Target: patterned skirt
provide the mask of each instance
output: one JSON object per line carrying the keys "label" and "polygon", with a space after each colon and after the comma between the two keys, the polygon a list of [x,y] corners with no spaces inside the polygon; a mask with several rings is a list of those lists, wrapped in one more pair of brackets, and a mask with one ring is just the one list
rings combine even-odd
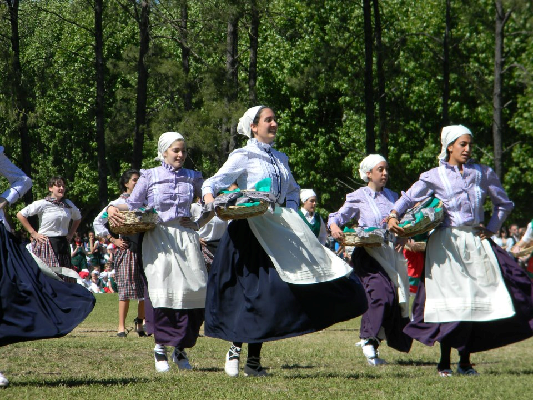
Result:
{"label": "patterned skirt", "polygon": [[[47,266],[54,268],[68,268],[78,272],[72,264],[72,261],[70,251],[70,247],[66,238],[66,237],[61,236],[59,237],[48,237],[46,242],[32,241],[32,252],[44,262]],[[75,283],[78,281],[73,278],[60,275],[60,276],[64,282]]]}
{"label": "patterned skirt", "polygon": [[115,260],[116,274],[115,278],[117,283],[120,301],[133,300],[142,300],[144,297],[144,290],[139,267],[137,254],[135,252],[128,249],[118,249],[115,254]]}

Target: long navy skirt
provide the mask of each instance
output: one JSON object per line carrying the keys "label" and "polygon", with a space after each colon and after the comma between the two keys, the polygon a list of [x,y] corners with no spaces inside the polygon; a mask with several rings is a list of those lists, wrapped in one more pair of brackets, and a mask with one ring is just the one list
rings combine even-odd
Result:
{"label": "long navy skirt", "polygon": [[364,289],[355,274],[327,282],[308,285],[289,284],[281,280],[272,262],[252,232],[246,220],[235,220],[229,224],[227,231],[221,240],[209,274],[206,303],[204,332],[208,336],[236,342],[256,343],[281,339],[318,331],[339,322],[354,318],[366,311],[367,305]]}
{"label": "long navy skirt", "polygon": [[386,272],[376,260],[367,253],[364,248],[356,247],[352,254],[352,260],[355,272],[360,279],[365,289],[369,306],[368,310],[363,315],[361,321],[360,338],[364,339],[372,337],[379,337],[379,331],[383,328],[386,338],[388,346],[402,352],[409,352],[413,339],[402,331],[409,322],[409,317],[402,317],[401,310],[398,300],[397,290]]}
{"label": "long navy skirt", "polygon": [[76,283],[68,283],[56,280],[43,274],[31,255],[0,222],[0,347],[13,343],[49,338],[56,338],[64,336],[70,332],[85,319],[92,310],[95,304],[95,298],[87,289]]}
{"label": "long navy skirt", "polygon": [[460,351],[466,351],[471,353],[478,352],[500,347],[532,337],[533,331],[533,310],[532,281],[526,273],[509,254],[490,240],[491,246],[497,258],[505,284],[509,292],[516,313],[512,317],[498,320],[475,322],[464,321],[441,323],[424,323],[424,308],[426,296],[423,273],[416,296],[413,309],[413,319],[404,330],[406,334],[428,346],[432,346],[436,341],[443,342]]}

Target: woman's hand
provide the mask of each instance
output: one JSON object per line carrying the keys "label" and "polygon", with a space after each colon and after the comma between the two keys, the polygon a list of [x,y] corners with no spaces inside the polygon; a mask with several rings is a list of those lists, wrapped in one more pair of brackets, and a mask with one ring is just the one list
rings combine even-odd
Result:
{"label": "woman's hand", "polygon": [[394,245],[395,251],[396,251],[400,253],[404,253],[403,252],[405,245],[411,240],[408,238],[396,237],[395,246]]}
{"label": "woman's hand", "polygon": [[2,197],[0,197],[0,210],[4,208],[4,207],[9,204],[8,203],[7,199],[6,199]]}
{"label": "woman's hand", "polygon": [[475,227],[476,232],[475,235],[479,236],[481,240],[488,239],[490,239],[494,234],[494,233],[490,231],[483,226],[478,226],[480,227]]}
{"label": "woman's hand", "polygon": [[179,221],[180,225],[184,227],[185,228],[191,229],[196,231],[199,230],[199,225],[198,223],[191,220],[190,217],[181,217]]}
{"label": "woman's hand", "polygon": [[214,197],[213,194],[209,193],[206,193],[203,198],[205,204],[212,203],[214,201]]}
{"label": "woman's hand", "polygon": [[40,243],[45,243],[48,241],[48,237],[36,231],[33,231],[30,235],[31,238],[36,241]]}
{"label": "woman's hand", "polygon": [[399,222],[398,218],[394,217],[391,218],[390,217],[387,223],[388,226],[387,229],[392,232],[398,235],[402,235],[404,233],[404,229],[398,226]]}
{"label": "woman's hand", "polygon": [[118,248],[122,250],[125,250],[129,248],[129,243],[126,241],[120,238],[112,238],[111,237],[110,242]]}
{"label": "woman's hand", "polygon": [[107,209],[108,219],[109,223],[113,226],[121,226],[124,222],[124,217],[120,212],[119,208],[116,207],[111,205]]}
{"label": "woman's hand", "polygon": [[331,235],[334,239],[340,243],[343,243],[344,239],[344,235],[342,231],[336,223],[332,223],[330,226]]}

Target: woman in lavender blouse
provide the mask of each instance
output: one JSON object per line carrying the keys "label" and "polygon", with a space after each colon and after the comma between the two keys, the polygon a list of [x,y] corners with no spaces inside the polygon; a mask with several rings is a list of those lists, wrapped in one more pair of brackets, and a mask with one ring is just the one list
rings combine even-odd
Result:
{"label": "woman in lavender blouse", "polygon": [[148,332],[154,334],[155,343],[154,354],[156,372],[168,372],[169,366],[165,345],[174,347],[172,358],[180,369],[187,370],[192,368],[184,349],[194,347],[204,318],[204,311],[207,275],[200,247],[199,237],[196,231],[207,221],[201,218],[198,222],[191,221],[190,207],[194,197],[199,196],[203,180],[200,172],[183,168],[187,155],[186,142],[181,134],[174,132],[168,132],[161,135],[158,142],[158,160],[162,165],[151,169],[141,170],[140,178],[125,204],[116,204],[108,206],[108,218],[112,225],[123,222],[118,210],[156,209],[160,221],[154,230],[144,234],[142,241],[142,261],[148,287],[148,294],[145,298],[145,314]]}
{"label": "woman in lavender blouse", "polygon": [[[385,360],[379,357],[378,348],[382,340],[387,339],[388,346],[403,352],[409,352],[413,340],[402,332],[409,320],[409,285],[406,261],[401,252],[395,250],[393,243],[384,243],[381,247],[371,248],[358,247],[353,250],[352,259],[354,270],[362,282],[366,292],[369,308],[362,316],[360,334],[361,341],[357,345],[361,346],[369,365],[375,366],[385,364]],[[343,240],[343,234],[341,227],[353,219],[357,220],[359,227],[385,228],[385,218],[399,195],[385,187],[389,176],[389,166],[384,157],[376,154],[368,155],[361,163],[359,171],[361,179],[365,181],[367,185],[347,195],[345,204],[336,212],[329,215],[328,225],[335,240]]]}
{"label": "woman in lavender blouse", "polygon": [[[407,334],[431,347],[436,341],[440,342],[441,358],[438,364],[439,375],[445,377],[452,376],[450,355],[453,347],[459,351],[460,359],[456,372],[465,375],[479,375],[470,362],[470,354],[510,344],[532,336],[532,281],[510,256],[489,238],[498,230],[513,208],[513,204],[507,196],[496,174],[490,167],[474,163],[471,159],[473,141],[471,131],[462,125],[444,127],[441,134],[442,149],[439,166],[421,174],[420,178],[395,204],[388,218],[389,229],[396,233],[402,233],[397,220],[406,210],[431,195],[443,200],[445,215],[444,221],[430,236],[426,249],[424,278],[420,283],[414,304],[413,319],[404,330]],[[493,212],[488,222],[484,226],[484,203],[488,195],[493,205]]]}
{"label": "woman in lavender blouse", "polygon": [[[214,195],[234,182],[242,189],[252,189],[258,181],[270,178],[272,183],[270,191],[276,202],[276,210],[252,218],[232,221],[221,239],[209,274],[204,331],[205,335],[233,342],[225,358],[225,372],[232,377],[238,376],[241,346],[248,342],[248,356],[244,370],[245,376],[268,376],[260,361],[260,354],[263,342],[281,339],[318,331],[338,322],[353,318],[362,314],[367,305],[361,284],[353,274],[349,277],[350,267],[321,245],[310,229],[297,213],[300,191],[290,171],[287,156],[273,148],[278,126],[273,110],[262,105],[248,109],[238,123],[238,132],[250,138],[245,146],[233,151],[226,162],[212,178],[207,179],[203,186],[204,202],[214,202]],[[342,263],[339,269],[336,263]]]}

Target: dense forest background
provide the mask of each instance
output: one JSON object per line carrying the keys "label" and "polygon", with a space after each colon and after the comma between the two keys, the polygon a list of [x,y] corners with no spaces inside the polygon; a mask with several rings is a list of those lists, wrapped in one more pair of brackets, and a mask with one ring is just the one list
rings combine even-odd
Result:
{"label": "dense forest background", "polygon": [[[340,207],[346,194],[362,185],[357,172],[359,162],[369,152],[379,152],[388,158],[391,167],[389,187],[397,191],[406,190],[422,172],[437,165],[441,127],[451,124],[466,124],[474,134],[476,159],[495,168],[516,207],[508,221],[525,225],[532,217],[533,148],[532,61],[532,0],[388,0],[263,0],[160,0],[0,0],[0,142],[9,157],[35,180],[33,190],[25,198],[26,202],[45,196],[47,177],[58,173],[67,179],[70,198],[83,212],[85,228],[109,200],[118,197],[117,181],[122,171],[130,167],[153,167],[158,135],[172,129],[185,135],[191,152],[187,166],[201,171],[208,178],[220,167],[232,150],[245,142],[235,134],[238,119],[250,105],[267,104],[277,112],[280,125],[276,147],[288,155],[295,178],[301,187],[314,188],[319,195],[322,215]],[[20,201],[10,213],[25,205]]]}

